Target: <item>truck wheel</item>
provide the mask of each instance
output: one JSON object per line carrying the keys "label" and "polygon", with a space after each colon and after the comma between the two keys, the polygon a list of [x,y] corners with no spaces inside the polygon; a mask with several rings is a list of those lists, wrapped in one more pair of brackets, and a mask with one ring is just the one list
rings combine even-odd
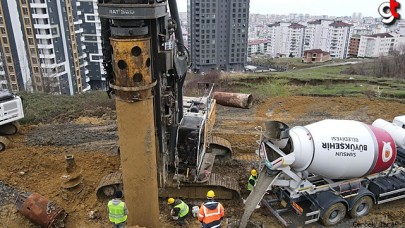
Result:
{"label": "truck wheel", "polygon": [[337,203],[332,205],[326,210],[321,219],[321,223],[326,226],[331,226],[335,225],[344,219],[344,218],[346,214],[346,206],[341,203]]}
{"label": "truck wheel", "polygon": [[371,197],[369,196],[364,196],[360,198],[356,201],[350,212],[350,217],[352,218],[356,218],[367,215],[371,209],[373,205],[373,201]]}

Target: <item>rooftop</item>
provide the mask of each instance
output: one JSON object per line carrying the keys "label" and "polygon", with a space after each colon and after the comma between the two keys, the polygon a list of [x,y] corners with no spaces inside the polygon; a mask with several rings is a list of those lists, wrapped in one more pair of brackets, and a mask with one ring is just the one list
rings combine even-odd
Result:
{"label": "rooftop", "polygon": [[352,24],[347,23],[340,21],[336,21],[334,22],[328,26],[339,27],[350,27],[354,25]]}
{"label": "rooftop", "polygon": [[329,54],[329,52],[323,51],[320,49],[310,49],[312,50],[308,50],[304,51],[304,56],[306,52],[307,53],[315,53],[320,54],[321,53],[325,54]]}

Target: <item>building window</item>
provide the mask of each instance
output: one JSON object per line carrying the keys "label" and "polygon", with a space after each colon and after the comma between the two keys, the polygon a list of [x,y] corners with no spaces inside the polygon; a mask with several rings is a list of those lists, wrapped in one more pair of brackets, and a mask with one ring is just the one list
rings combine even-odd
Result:
{"label": "building window", "polygon": [[28,9],[25,7],[23,7],[23,14],[25,15],[29,15]]}

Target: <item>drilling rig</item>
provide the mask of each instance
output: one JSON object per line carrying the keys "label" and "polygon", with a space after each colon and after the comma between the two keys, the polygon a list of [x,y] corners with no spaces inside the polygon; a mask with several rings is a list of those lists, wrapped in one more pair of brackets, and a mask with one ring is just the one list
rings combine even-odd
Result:
{"label": "drilling rig", "polygon": [[[101,19],[103,52],[103,62],[107,75],[109,93],[115,95],[122,172],[113,173],[103,178],[97,190],[97,195],[112,196],[117,189],[123,189],[129,212],[128,219],[128,226],[139,225],[149,227],[159,227],[159,218],[158,197],[171,197],[202,198],[208,189],[214,189],[220,198],[231,198],[239,194],[239,185],[234,179],[211,173],[215,160],[229,158],[231,154],[231,147],[228,141],[210,134],[215,121],[215,111],[216,103],[212,96],[212,85],[204,85],[204,95],[200,97],[183,97],[183,86],[188,67],[190,66],[188,52],[184,45],[176,0],[99,0],[99,15]],[[168,42],[173,42],[173,49],[166,48]],[[170,10],[170,18],[168,12],[168,6]]]}

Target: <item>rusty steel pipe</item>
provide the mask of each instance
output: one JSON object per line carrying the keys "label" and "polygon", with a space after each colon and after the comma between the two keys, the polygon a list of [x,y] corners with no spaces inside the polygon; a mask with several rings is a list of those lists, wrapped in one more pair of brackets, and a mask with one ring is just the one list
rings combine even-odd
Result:
{"label": "rusty steel pipe", "polygon": [[213,97],[219,105],[234,107],[249,109],[252,107],[253,103],[253,97],[251,94],[233,93],[219,92],[215,92],[213,93]]}
{"label": "rusty steel pipe", "polygon": [[29,193],[23,192],[18,195],[15,204],[18,211],[32,222],[44,228],[59,227],[64,227],[64,221],[67,215],[64,209],[60,207],[54,202],[49,200],[43,196],[37,193]]}

